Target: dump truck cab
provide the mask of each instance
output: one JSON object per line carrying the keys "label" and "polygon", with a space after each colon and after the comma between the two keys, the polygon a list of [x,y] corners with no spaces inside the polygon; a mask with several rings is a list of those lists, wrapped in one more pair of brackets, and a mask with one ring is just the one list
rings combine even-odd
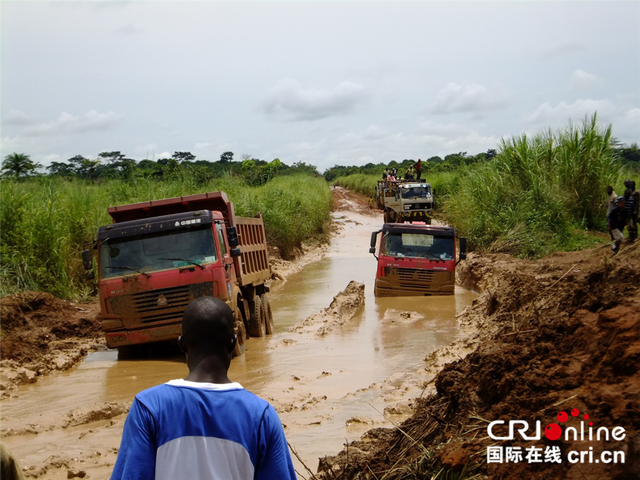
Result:
{"label": "dump truck cab", "polygon": [[[457,239],[453,227],[412,224],[385,223],[381,229],[372,233],[371,237],[370,252],[378,259],[374,292],[376,296],[409,296],[450,295],[454,293],[455,285],[455,268],[458,261],[466,257],[466,238]],[[457,243],[459,243],[459,254],[456,253]]]}
{"label": "dump truck cab", "polygon": [[[237,354],[242,354],[246,335],[263,336],[273,332],[273,320],[265,283],[271,276],[263,219],[259,213],[256,217],[239,217],[234,214],[233,206],[224,192],[207,193],[112,207],[107,210],[115,223],[99,227],[96,240],[98,285],[104,329],[107,346],[111,348],[176,339],[181,333],[182,314],[190,301],[201,296],[213,296],[226,302],[233,312],[238,336]],[[90,251],[84,251],[83,256],[87,270],[93,268]]]}

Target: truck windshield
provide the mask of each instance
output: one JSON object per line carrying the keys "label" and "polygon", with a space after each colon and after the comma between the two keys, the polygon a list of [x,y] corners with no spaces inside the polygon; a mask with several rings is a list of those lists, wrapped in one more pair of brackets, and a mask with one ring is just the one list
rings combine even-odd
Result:
{"label": "truck windshield", "polygon": [[417,186],[415,187],[402,188],[401,192],[402,198],[406,199],[415,198],[426,198],[430,193],[430,186]]}
{"label": "truck windshield", "polygon": [[186,266],[199,265],[216,262],[218,258],[215,245],[211,226],[205,226],[181,230],[173,230],[159,233],[104,240],[100,246],[100,278],[108,278],[138,272],[146,275],[150,272]]}
{"label": "truck windshield", "polygon": [[434,260],[442,260],[444,261],[453,260],[454,244],[454,237],[442,237],[420,233],[394,233],[388,232],[384,234],[381,249],[381,254],[386,256],[416,258],[428,258]]}

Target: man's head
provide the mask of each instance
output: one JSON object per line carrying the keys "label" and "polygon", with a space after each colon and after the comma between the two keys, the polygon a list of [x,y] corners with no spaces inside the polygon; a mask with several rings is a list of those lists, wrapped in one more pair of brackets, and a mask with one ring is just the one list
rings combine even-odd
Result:
{"label": "man's head", "polygon": [[624,196],[619,196],[616,202],[616,205],[620,208],[624,208],[625,204],[626,204],[626,200]]}
{"label": "man's head", "polygon": [[611,186],[607,186],[606,188],[606,192],[609,196],[610,195],[613,193],[613,187]]}
{"label": "man's head", "polygon": [[232,312],[228,305],[215,297],[199,297],[191,302],[184,311],[182,325],[182,335],[179,340],[180,346],[184,352],[204,356],[214,354],[220,356],[226,356],[233,351],[237,339],[234,334],[234,321]]}
{"label": "man's head", "polygon": [[630,181],[630,179],[626,179],[624,182],[625,189],[626,188],[630,188],[631,179]]}

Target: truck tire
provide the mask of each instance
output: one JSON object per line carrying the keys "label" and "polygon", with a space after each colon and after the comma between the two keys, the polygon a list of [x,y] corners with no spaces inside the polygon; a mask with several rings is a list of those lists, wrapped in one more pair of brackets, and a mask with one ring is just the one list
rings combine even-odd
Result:
{"label": "truck tire", "polygon": [[249,332],[250,336],[255,337],[264,337],[266,333],[266,325],[264,311],[262,304],[261,298],[257,295],[255,295],[252,304],[251,312],[249,322]]}
{"label": "truck tire", "polygon": [[389,211],[385,211],[383,217],[383,222],[386,223],[392,223],[390,218]]}
{"label": "truck tire", "polygon": [[232,356],[235,357],[243,355],[245,352],[245,348],[244,344],[246,336],[246,332],[242,314],[239,306],[236,310],[235,319],[235,327],[237,338],[237,342],[234,350]]}
{"label": "truck tire", "polygon": [[262,297],[262,304],[264,312],[265,317],[265,327],[266,335],[270,335],[273,333],[274,329],[273,316],[271,306],[268,298],[265,293]]}
{"label": "truck tire", "polygon": [[249,330],[250,312],[251,311],[250,306],[248,299],[244,298],[243,297],[242,304],[239,306],[242,308],[243,318],[245,329],[245,339],[249,339],[250,338],[249,334]]}

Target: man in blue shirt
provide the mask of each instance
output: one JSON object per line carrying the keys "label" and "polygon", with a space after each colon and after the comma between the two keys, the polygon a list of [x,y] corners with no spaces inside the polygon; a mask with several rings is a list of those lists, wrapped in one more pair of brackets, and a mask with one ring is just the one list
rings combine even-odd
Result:
{"label": "man in blue shirt", "polygon": [[136,396],[126,420],[119,452],[111,479],[161,480],[190,479],[226,479],[230,480],[253,479],[296,479],[283,428],[276,411],[269,403],[244,389],[240,384],[231,382],[227,375],[232,353],[237,341],[231,309],[224,302],[212,297],[199,297],[185,308],[179,345],[186,355],[189,374],[185,379],[176,380],[142,391]]}

